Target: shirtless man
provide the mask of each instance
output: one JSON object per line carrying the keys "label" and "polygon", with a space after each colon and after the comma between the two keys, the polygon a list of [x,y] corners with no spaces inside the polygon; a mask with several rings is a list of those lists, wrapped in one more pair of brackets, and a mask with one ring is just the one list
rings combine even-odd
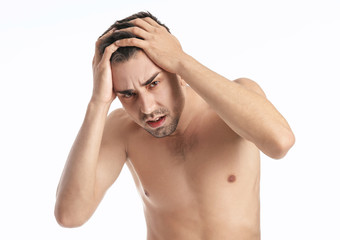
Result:
{"label": "shirtless man", "polygon": [[[260,203],[259,194],[260,172],[260,151],[272,158],[281,159],[293,145],[295,138],[287,122],[268,100],[259,85],[251,80],[244,78],[231,81],[208,69],[183,51],[177,39],[154,17],[148,13],[139,13],[117,22],[97,40],[93,66],[94,84],[93,91],[82,126],[71,150],[58,188],[55,215],[59,224],[65,227],[76,227],[85,223],[93,213],[107,190],[116,180],[124,164],[128,165],[144,204],[148,240],[260,240]],[[118,96],[124,109],[118,109],[108,114],[111,103]]]}

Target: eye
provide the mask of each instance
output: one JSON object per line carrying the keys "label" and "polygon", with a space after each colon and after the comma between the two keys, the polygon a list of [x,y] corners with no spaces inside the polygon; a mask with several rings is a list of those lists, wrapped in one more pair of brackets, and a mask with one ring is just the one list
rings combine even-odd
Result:
{"label": "eye", "polygon": [[126,93],[121,96],[124,98],[130,98],[134,96],[136,94],[134,93]]}
{"label": "eye", "polygon": [[149,86],[151,88],[152,88],[156,87],[159,83],[161,81],[156,81],[152,82]]}

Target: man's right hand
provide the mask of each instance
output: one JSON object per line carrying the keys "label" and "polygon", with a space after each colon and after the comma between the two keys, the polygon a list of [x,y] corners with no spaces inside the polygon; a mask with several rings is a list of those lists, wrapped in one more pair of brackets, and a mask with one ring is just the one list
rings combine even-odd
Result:
{"label": "man's right hand", "polygon": [[102,104],[111,104],[116,97],[113,86],[112,75],[111,68],[110,59],[112,55],[118,48],[114,43],[106,47],[104,53],[101,55],[99,51],[99,47],[102,41],[107,37],[113,33],[116,29],[112,29],[104,35],[97,40],[95,48],[95,53],[92,64],[93,72],[93,91],[91,101]]}
{"label": "man's right hand", "polygon": [[[93,59],[93,92],[91,100],[87,108],[85,118],[71,149],[57,190],[57,199],[55,207],[55,215],[59,224],[65,227],[76,227],[85,223],[94,212],[109,186],[111,186],[118,176],[125,162],[126,158],[125,146],[120,137],[118,119],[107,114],[110,106],[112,102],[116,97],[113,87],[110,59],[112,54],[119,48],[113,44],[109,45],[101,55],[98,49],[105,35],[97,40],[96,45],[95,55]],[[112,33],[113,31],[108,32],[108,34]]]}

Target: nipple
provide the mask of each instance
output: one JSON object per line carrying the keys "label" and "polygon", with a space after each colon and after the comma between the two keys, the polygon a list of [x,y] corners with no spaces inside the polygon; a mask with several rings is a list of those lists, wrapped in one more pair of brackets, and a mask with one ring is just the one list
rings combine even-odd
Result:
{"label": "nipple", "polygon": [[227,181],[231,183],[236,181],[236,176],[232,174],[230,175],[229,175],[227,180],[229,180]]}

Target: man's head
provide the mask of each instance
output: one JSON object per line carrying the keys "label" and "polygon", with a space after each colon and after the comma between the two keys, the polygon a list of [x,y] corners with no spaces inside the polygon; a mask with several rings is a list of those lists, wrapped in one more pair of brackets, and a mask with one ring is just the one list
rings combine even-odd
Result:
{"label": "man's head", "polygon": [[[121,20],[116,21],[113,25],[108,28],[100,37],[104,35],[111,30],[114,29],[120,30],[126,28],[134,26],[130,21],[137,18],[142,18],[149,17],[156,21],[160,25],[166,28],[170,32],[169,28],[165,25],[160,22],[155,16],[148,12],[139,12]],[[117,51],[113,53],[111,59],[110,58],[111,63],[116,63],[123,62],[128,60],[138,51],[143,51],[137,47],[120,47]],[[99,49],[100,54],[103,54],[106,47],[118,40],[128,38],[140,38],[135,35],[129,32],[120,31],[122,32],[117,32],[112,34],[106,38],[102,40],[100,44]]]}
{"label": "man's head", "polygon": [[[153,62],[145,53],[142,49],[135,47],[121,47],[112,54],[111,61],[112,76],[114,89],[124,108],[133,120],[151,134],[156,137],[164,137],[169,135],[175,131],[184,107],[185,99],[185,83],[178,75],[170,73],[162,69]],[[133,26],[129,21],[138,18],[150,17],[159,23],[155,17],[148,13],[141,12],[119,21],[112,25],[103,35],[113,28],[118,29],[122,29]],[[99,47],[101,54],[104,52],[105,48],[117,40],[134,37],[137,37],[129,32],[119,31],[104,39]],[[163,25],[169,31],[167,27]]]}

